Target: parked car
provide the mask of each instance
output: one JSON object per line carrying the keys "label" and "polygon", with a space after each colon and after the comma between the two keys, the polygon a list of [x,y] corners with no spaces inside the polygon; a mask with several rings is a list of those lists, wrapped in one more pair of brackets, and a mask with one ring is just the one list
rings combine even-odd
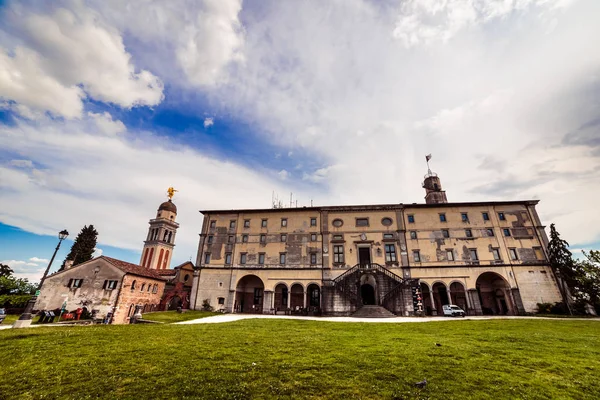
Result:
{"label": "parked car", "polygon": [[0,324],[2,324],[6,316],[6,312],[4,308],[0,308]]}
{"label": "parked car", "polygon": [[464,310],[463,310],[459,307],[455,305],[443,305],[443,315],[446,316],[450,316],[454,317],[457,316],[464,317],[466,314]]}

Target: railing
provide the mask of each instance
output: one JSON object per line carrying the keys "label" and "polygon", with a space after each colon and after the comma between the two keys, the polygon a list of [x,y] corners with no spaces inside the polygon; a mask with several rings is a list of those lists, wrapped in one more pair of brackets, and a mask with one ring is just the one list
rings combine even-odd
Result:
{"label": "railing", "polygon": [[385,305],[389,300],[393,298],[400,292],[403,297],[402,289],[413,286],[418,285],[419,281],[418,279],[403,279],[402,282],[401,282],[383,296],[382,301],[382,305],[386,306]]}

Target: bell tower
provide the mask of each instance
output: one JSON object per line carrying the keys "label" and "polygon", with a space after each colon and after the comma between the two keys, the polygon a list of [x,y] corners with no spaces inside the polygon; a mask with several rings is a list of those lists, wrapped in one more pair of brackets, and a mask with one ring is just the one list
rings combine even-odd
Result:
{"label": "bell tower", "polygon": [[422,186],[426,191],[425,200],[427,204],[435,204],[448,203],[448,201],[445,192],[442,188],[440,180],[436,173],[432,172],[430,168],[428,163],[431,158],[431,154],[426,156],[426,160],[428,168],[428,172],[425,176]]}
{"label": "bell tower", "polygon": [[140,262],[141,266],[151,269],[169,269],[175,241],[176,232],[180,224],[176,223],[177,209],[176,205],[172,202],[172,198],[176,190],[171,187],[167,190],[169,199],[161,204],[158,208],[156,218],[150,220],[147,238],[144,242],[144,246]]}

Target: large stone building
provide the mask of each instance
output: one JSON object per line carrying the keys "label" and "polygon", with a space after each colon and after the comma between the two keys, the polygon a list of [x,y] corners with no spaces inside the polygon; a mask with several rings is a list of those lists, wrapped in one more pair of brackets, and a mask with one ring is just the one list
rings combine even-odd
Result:
{"label": "large stone building", "polygon": [[349,315],[366,305],[379,305],[398,315],[440,315],[443,304],[456,304],[472,315],[493,314],[521,314],[535,311],[537,303],[562,301],[555,277],[547,261],[547,238],[535,208],[538,201],[509,201],[448,203],[437,174],[429,172],[423,184],[426,191],[425,204],[397,204],[200,211],[204,216],[201,232],[191,299],[192,308],[200,309],[205,299],[214,307],[229,312],[280,313],[288,312],[321,313],[327,315]]}

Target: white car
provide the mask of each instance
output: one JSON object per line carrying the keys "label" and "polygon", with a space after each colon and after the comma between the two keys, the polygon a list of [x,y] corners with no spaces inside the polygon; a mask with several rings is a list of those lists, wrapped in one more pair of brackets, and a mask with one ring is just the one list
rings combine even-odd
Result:
{"label": "white car", "polygon": [[464,310],[463,310],[459,307],[455,305],[443,305],[443,315],[446,316],[453,316],[451,317],[459,316],[464,317],[466,314]]}

